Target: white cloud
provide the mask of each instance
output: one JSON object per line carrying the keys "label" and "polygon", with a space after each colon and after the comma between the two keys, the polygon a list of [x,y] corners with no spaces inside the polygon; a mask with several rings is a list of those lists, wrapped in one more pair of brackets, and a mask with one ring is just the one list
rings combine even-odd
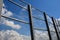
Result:
{"label": "white cloud", "polygon": [[35,30],[34,34],[35,32],[35,40],[49,40],[49,38],[47,32],[39,31]]}
{"label": "white cloud", "polygon": [[22,35],[13,30],[8,30],[4,31],[0,31],[0,40],[30,40],[30,36],[28,36]]}
{"label": "white cloud", "polygon": [[55,33],[55,30],[53,24],[51,24],[49,25],[50,31],[54,31]]}
{"label": "white cloud", "polygon": [[4,4],[3,3],[2,14],[3,15],[8,17],[13,16],[13,13],[10,11],[9,11],[6,9]]}
{"label": "white cloud", "polygon": [[60,20],[60,18],[57,19]]}
{"label": "white cloud", "polygon": [[[31,37],[30,36],[22,35],[17,32],[13,30],[9,30],[3,31],[4,30],[0,31],[0,40],[31,40]],[[35,39],[36,40],[49,40],[49,38],[47,32],[44,32],[35,30],[35,37],[34,35]],[[53,39],[53,40],[57,40],[58,39],[54,36],[56,35],[52,33]]]}
{"label": "white cloud", "polygon": [[[16,24],[12,21],[6,20],[5,18],[1,18],[1,23],[2,23],[11,27],[15,29],[20,29],[22,27],[18,24]],[[7,10],[6,8],[2,8],[2,15],[9,17],[13,16],[13,13],[12,12]],[[5,7],[4,3],[3,6],[4,7]]]}
{"label": "white cloud", "polygon": [[20,29],[22,27],[20,25],[16,24],[15,25],[13,21],[11,21],[5,20],[5,24],[15,29]]}

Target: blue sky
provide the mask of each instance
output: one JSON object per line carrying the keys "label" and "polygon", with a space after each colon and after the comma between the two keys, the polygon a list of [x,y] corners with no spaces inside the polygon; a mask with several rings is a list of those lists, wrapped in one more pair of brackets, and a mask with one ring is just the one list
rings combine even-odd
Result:
{"label": "blue sky", "polygon": [[[60,10],[59,6],[60,7],[59,3],[60,5],[60,0],[24,0],[27,2],[34,6],[34,7],[39,9],[40,10],[45,12],[51,16],[56,17],[54,18],[59,18],[59,17],[60,13],[59,15],[60,11],[58,10]],[[20,20],[21,19],[27,21],[25,22],[29,22],[28,18],[28,14],[26,13],[29,13],[25,10],[24,10],[21,8],[13,4],[6,0],[3,1],[7,10],[12,12],[13,14],[14,15],[10,17],[16,18]],[[15,24],[18,24],[22,26],[21,29],[17,30],[18,29],[14,29],[5,25],[1,25],[0,26],[1,26],[0,29],[1,30],[7,30],[7,29],[11,30],[11,29],[15,30],[20,33],[26,35],[30,35],[30,28],[28,24],[25,24],[14,21]],[[34,23],[34,28],[35,26],[41,28],[39,27],[44,28],[45,28],[45,23],[41,21],[34,19],[33,20],[35,24]],[[37,13],[35,16],[37,17],[38,15],[38,17],[42,16]],[[17,0],[14,1],[18,3],[21,4],[18,0]],[[28,6],[26,4],[22,4],[24,6]],[[36,11],[35,10],[35,12],[36,12]],[[34,12],[33,11],[33,13],[34,13]],[[23,13],[24,13],[24,14],[23,15]],[[18,17],[17,18],[17,16],[18,16]],[[23,16],[24,16],[24,17],[23,18]],[[12,21],[12,20],[11,19],[11,21]],[[35,22],[35,20],[36,20],[36,21]],[[37,24],[37,22],[38,22],[38,23]],[[41,23],[41,24],[40,25],[40,23]],[[43,26],[43,24],[44,24],[44,25]]]}
{"label": "blue sky", "polygon": [[46,12],[48,14],[51,16],[56,17],[54,18],[59,18],[60,16],[60,0],[24,0],[30,2],[34,7]]}

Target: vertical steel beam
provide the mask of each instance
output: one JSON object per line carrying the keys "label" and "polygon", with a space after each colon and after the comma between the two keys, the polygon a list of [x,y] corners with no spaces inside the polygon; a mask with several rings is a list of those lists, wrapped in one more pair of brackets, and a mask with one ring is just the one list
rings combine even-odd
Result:
{"label": "vertical steel beam", "polygon": [[[55,19],[54,20],[56,27],[58,34],[59,35],[59,22],[58,24],[59,21]],[[59,37],[60,37],[60,36],[59,36]]]}
{"label": "vertical steel beam", "polygon": [[51,17],[52,19],[53,25],[57,36],[58,40],[60,40],[57,29],[55,24],[54,19],[55,18]]}
{"label": "vertical steel beam", "polygon": [[[59,23],[57,25],[58,26],[58,32],[59,32],[59,35],[60,35],[59,27],[60,27],[60,21],[58,19],[57,22]],[[59,37],[60,37],[60,36]]]}
{"label": "vertical steel beam", "polygon": [[32,12],[31,5],[28,5],[28,10],[29,18],[30,28],[31,36],[31,40],[35,40],[34,39],[33,27],[32,16]]}
{"label": "vertical steel beam", "polygon": [[49,39],[50,40],[52,40],[49,27],[47,19],[45,12],[43,13],[44,15],[45,21],[48,33]]}

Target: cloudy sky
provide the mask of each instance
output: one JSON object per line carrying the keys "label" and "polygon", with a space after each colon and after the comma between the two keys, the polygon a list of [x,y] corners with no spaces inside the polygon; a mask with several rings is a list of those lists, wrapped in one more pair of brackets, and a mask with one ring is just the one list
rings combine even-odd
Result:
{"label": "cloudy sky", "polygon": [[[1,17],[1,22],[0,22],[0,40],[31,40],[30,27],[29,24],[26,24],[21,22],[18,22],[10,19],[8,19]],[[6,17],[11,17],[11,18],[14,18],[19,20],[22,20],[29,23],[29,18],[28,18],[29,16],[28,16],[28,11],[20,7],[19,7],[10,2],[8,0],[3,0],[3,8],[2,8],[2,15],[6,16]],[[53,12],[55,13],[56,12],[57,12],[57,11],[54,12],[54,8],[53,7],[50,7],[47,5],[47,3],[50,4],[48,3],[49,1],[48,2],[43,0],[41,1],[41,0],[38,0],[38,1],[29,0],[31,1],[25,0],[27,2],[31,3],[31,4],[37,8],[41,9],[42,11],[46,11],[47,12],[47,14],[49,13],[49,15],[54,16],[54,17],[59,18],[60,17],[52,14]],[[47,30],[46,28],[46,25],[44,21],[41,21],[44,20],[44,17],[43,14],[41,12],[39,12],[34,9],[32,9],[32,15],[43,20],[37,20],[37,19],[33,18],[33,26],[34,28],[42,28]],[[47,31],[41,31],[41,30],[34,30],[34,36],[35,36],[35,40],[49,40],[48,34]],[[27,5],[21,2],[19,0],[13,0],[15,2],[18,3],[19,5],[24,6],[25,8],[27,8]],[[57,38],[55,34],[53,34],[54,32],[51,32],[51,35],[54,35],[52,37],[53,40],[57,40]],[[49,23],[50,30],[53,30],[54,31],[54,28],[50,28],[53,27],[52,24]],[[47,17],[49,22],[53,23],[51,22],[51,18],[47,15]],[[49,6],[52,6],[53,4]],[[48,7],[46,7],[46,4]],[[42,2],[44,2],[43,4]],[[51,8],[53,8],[52,10]],[[52,2],[55,3],[55,2]],[[43,5],[41,6],[41,5]],[[50,8],[48,9],[48,8]],[[47,10],[49,10],[47,11]],[[47,3],[46,2],[47,2]],[[58,3],[57,3],[58,4]],[[38,5],[37,4],[38,4]],[[37,5],[37,6],[36,5]],[[47,9],[46,8],[47,8]],[[49,9],[50,9],[50,10]],[[56,9],[57,10],[57,9]],[[51,13],[51,14],[50,13]],[[57,14],[58,15],[58,14]],[[60,19],[59,19],[60,20]]]}

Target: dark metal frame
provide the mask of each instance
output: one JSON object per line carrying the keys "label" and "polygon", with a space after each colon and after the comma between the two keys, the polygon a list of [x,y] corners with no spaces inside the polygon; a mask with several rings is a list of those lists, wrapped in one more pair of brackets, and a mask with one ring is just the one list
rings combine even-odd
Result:
{"label": "dark metal frame", "polygon": [[44,15],[45,21],[48,33],[49,39],[50,40],[52,40],[49,27],[47,19],[45,12],[43,13]]}
{"label": "dark metal frame", "polygon": [[53,24],[55,30],[58,40],[60,40],[57,29],[55,23],[54,19],[55,18],[51,17]]}
{"label": "dark metal frame", "polygon": [[[32,7],[30,4],[26,3],[26,4],[28,4],[28,9],[27,9],[22,6],[12,1],[12,0],[8,0],[10,2],[22,8],[23,8],[28,11],[28,15],[29,15],[29,23],[21,20],[18,20],[19,19],[11,18],[11,17],[7,17],[0,14],[0,19],[1,17],[7,18],[15,21],[22,22],[22,23],[29,24],[30,25],[30,32],[31,32],[31,40],[34,40],[34,29],[36,30],[43,30],[43,31],[48,31],[49,40],[52,40],[52,38],[50,33],[51,31],[50,32],[49,25],[48,24],[49,23],[47,19],[47,16],[46,16],[47,14],[45,14],[45,12],[41,11],[39,9],[36,9],[36,10],[38,10],[39,12],[43,12],[44,18],[45,20],[43,20],[36,17],[32,16],[32,8],[34,8],[35,9],[34,7]],[[44,21],[46,25],[47,28],[47,30],[40,29],[40,28],[38,29],[38,28],[33,28],[33,21],[32,21],[32,18],[36,18],[36,19]],[[58,40],[60,40],[59,36],[57,31],[57,29],[55,24],[54,19],[52,16],[51,18],[53,23],[53,26],[54,26],[55,32],[54,33],[56,32],[56,35],[57,35]],[[21,2],[25,3],[25,2],[21,1]],[[53,32],[53,31],[52,32]]]}
{"label": "dark metal frame", "polygon": [[29,18],[30,28],[31,36],[31,40],[34,40],[34,36],[33,27],[32,16],[32,12],[31,5],[28,5],[28,10]]}

